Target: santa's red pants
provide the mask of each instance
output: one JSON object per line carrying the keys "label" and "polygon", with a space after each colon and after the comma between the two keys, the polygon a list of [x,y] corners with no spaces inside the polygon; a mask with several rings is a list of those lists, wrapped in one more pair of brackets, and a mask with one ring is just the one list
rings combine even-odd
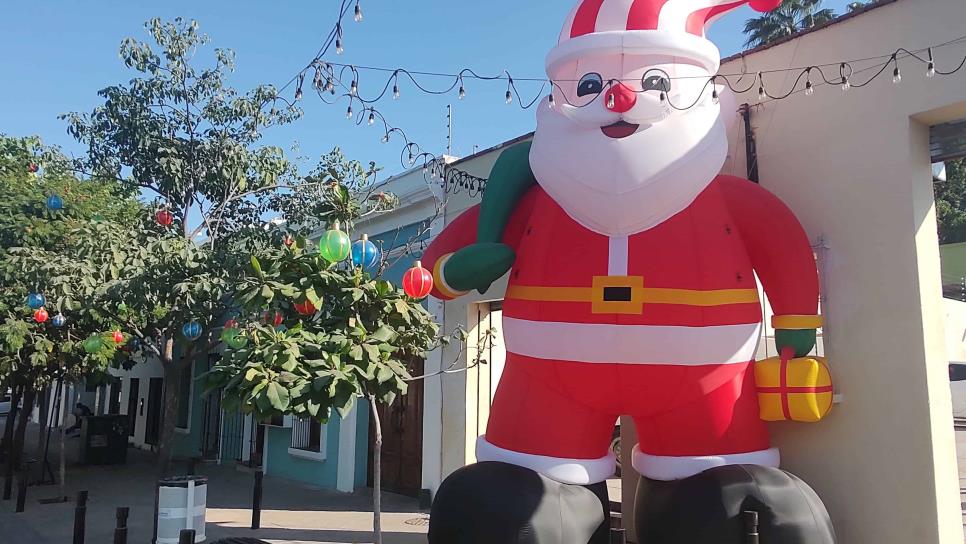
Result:
{"label": "santa's red pants", "polygon": [[[632,415],[639,435],[639,455],[654,473],[644,475],[664,479],[682,477],[680,463],[674,463],[667,478],[662,477],[667,460],[713,459],[709,466],[733,463],[777,464],[777,451],[769,450],[769,439],[765,425],[760,419],[752,363],[709,365],[665,365],[590,363],[545,360],[509,353],[491,409],[486,435],[480,442],[478,458],[514,462],[514,454],[520,454],[524,461],[516,463],[553,475],[540,469],[545,465],[600,463],[607,458],[616,419],[621,415]],[[601,479],[592,475],[575,478],[577,484],[584,479]]]}

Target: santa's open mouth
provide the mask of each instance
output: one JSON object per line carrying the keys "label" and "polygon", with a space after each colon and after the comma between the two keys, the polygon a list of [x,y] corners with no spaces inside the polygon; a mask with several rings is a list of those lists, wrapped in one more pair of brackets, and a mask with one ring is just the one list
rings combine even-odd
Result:
{"label": "santa's open mouth", "polygon": [[628,123],[622,120],[607,126],[601,127],[601,131],[610,138],[619,139],[625,138],[635,133],[641,125]]}

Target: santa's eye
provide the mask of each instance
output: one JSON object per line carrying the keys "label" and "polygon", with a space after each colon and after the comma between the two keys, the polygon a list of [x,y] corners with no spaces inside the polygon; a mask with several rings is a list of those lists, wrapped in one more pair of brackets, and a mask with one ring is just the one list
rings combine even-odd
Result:
{"label": "santa's eye", "polygon": [[577,87],[577,96],[581,97],[592,94],[600,94],[603,90],[603,80],[601,75],[597,73],[588,73],[581,78]]}
{"label": "santa's eye", "polygon": [[662,75],[658,75],[646,75],[642,80],[642,91],[658,90],[666,93],[670,91],[670,79]]}

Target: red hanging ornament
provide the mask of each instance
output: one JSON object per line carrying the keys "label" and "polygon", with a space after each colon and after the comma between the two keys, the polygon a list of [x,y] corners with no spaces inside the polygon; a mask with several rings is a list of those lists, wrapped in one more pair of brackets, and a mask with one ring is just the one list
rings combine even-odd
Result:
{"label": "red hanging ornament", "polygon": [[295,243],[295,239],[291,236],[290,235],[286,235],[283,241],[286,247],[291,247]]}
{"label": "red hanging ornament", "polygon": [[294,309],[301,315],[312,315],[316,313],[317,309],[311,301],[306,301],[303,303],[297,303],[293,304]]}
{"label": "red hanging ornament", "polygon": [[429,295],[433,288],[433,275],[428,269],[423,268],[420,261],[416,261],[413,267],[406,272],[403,277],[403,288],[406,294],[415,299],[421,299]]}
{"label": "red hanging ornament", "polygon": [[118,330],[119,331],[114,331],[112,337],[113,341],[117,344],[120,344],[124,342],[125,338],[122,332]]}
{"label": "red hanging ornament", "polygon": [[39,168],[39,166],[35,163],[31,163],[28,168],[28,169],[30,173],[34,173],[38,172]]}
{"label": "red hanging ornament", "polygon": [[33,316],[34,320],[38,323],[44,323],[48,320],[49,316],[48,312],[43,308],[39,308],[34,312]]}
{"label": "red hanging ornament", "polygon": [[167,227],[173,225],[174,217],[172,213],[166,209],[162,209],[157,211],[155,215],[156,222],[163,227]]}
{"label": "red hanging ornament", "polygon": [[229,320],[225,322],[224,327],[226,329],[231,329],[238,328],[238,324],[237,320],[231,319],[229,319]]}
{"label": "red hanging ornament", "polygon": [[271,312],[266,311],[263,316],[263,319],[266,324],[270,322],[276,327],[282,324],[284,319],[283,315],[279,312],[275,311],[273,316]]}

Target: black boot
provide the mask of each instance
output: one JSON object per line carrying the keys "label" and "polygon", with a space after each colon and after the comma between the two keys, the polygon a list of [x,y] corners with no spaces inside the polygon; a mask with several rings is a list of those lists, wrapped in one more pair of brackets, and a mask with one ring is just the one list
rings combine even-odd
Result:
{"label": "black boot", "polygon": [[434,499],[430,517],[429,544],[608,544],[608,504],[606,486],[603,482],[589,486],[563,484],[547,478],[529,469],[498,462],[482,462],[459,469],[442,483]]}
{"label": "black boot", "polygon": [[[731,465],[713,468],[685,479],[665,482],[642,478],[637,491],[635,521],[639,542],[649,544],[779,544],[835,544],[834,530],[825,506],[815,492],[803,481],[791,474],[776,468],[753,465]],[[757,539],[752,535],[755,531],[751,524],[757,517]]]}

